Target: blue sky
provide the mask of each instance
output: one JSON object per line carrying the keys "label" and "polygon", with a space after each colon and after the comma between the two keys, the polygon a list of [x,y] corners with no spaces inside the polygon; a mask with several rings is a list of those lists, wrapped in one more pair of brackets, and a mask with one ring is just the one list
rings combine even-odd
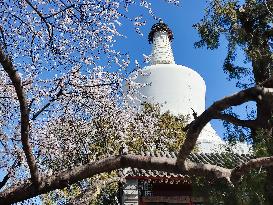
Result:
{"label": "blue sky", "polygon": [[[153,10],[157,17],[162,18],[164,22],[168,24],[174,34],[174,39],[172,45],[176,64],[187,66],[198,72],[204,79],[207,85],[206,102],[207,107],[217,100],[218,100],[239,90],[235,85],[235,81],[229,81],[226,74],[223,72],[222,67],[226,54],[227,49],[225,40],[223,37],[220,46],[217,50],[208,50],[205,48],[194,48],[194,42],[198,41],[199,37],[197,31],[193,28],[193,24],[197,23],[204,16],[205,1],[194,0],[188,1],[182,1],[180,6],[168,5],[163,1],[156,0],[158,1],[151,1],[153,4]],[[122,29],[127,35],[127,38],[120,41],[120,45],[122,49],[128,51],[133,61],[135,59],[142,63],[143,59],[142,54],[150,54],[151,50],[151,46],[148,42],[147,37],[152,25],[158,21],[148,18],[147,25],[142,28],[143,36],[138,35],[134,30],[127,27],[132,27],[129,22],[124,21],[125,25]],[[223,131],[222,122],[218,121],[212,121],[213,126],[217,131],[220,136],[223,136]],[[134,14],[138,15],[137,9],[129,11],[129,15],[133,17]],[[240,52],[238,61],[243,62],[244,58]],[[239,110],[240,113],[244,114],[245,110],[244,105]],[[142,11],[144,17],[149,16]]]}

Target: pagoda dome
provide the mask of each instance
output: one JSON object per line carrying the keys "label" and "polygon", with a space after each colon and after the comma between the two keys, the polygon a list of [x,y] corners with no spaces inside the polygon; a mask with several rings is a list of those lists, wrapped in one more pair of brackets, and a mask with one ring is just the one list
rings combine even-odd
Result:
{"label": "pagoda dome", "polygon": [[205,97],[206,87],[205,83],[203,79],[198,73],[191,69],[187,67],[181,65],[171,64],[155,64],[143,68],[138,75],[137,83],[148,85],[139,89],[140,93],[145,96],[144,100],[150,103],[155,104],[161,104],[161,111],[164,112],[169,111],[175,115],[181,115],[188,116],[188,118],[191,122],[193,119],[193,111],[199,115],[205,110]]}

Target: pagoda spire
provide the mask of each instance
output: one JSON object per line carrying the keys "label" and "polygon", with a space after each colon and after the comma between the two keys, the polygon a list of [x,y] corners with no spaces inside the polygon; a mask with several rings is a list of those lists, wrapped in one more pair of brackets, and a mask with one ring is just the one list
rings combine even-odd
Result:
{"label": "pagoda spire", "polygon": [[148,37],[149,43],[153,43],[152,44],[151,65],[162,64],[175,64],[173,53],[171,46],[171,42],[173,39],[173,34],[172,32],[167,25],[161,20],[160,19],[159,23],[154,24],[152,27]]}

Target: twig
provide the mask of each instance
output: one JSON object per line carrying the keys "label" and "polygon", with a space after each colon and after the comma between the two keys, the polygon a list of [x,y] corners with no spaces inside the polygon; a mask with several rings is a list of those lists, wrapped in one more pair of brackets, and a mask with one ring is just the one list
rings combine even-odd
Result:
{"label": "twig", "polygon": [[13,170],[17,167],[21,165],[21,162],[18,160],[16,160],[13,164],[10,171],[5,175],[3,179],[0,183],[0,190],[4,187],[10,177],[12,173],[12,169]]}
{"label": "twig", "polygon": [[53,35],[53,27],[48,23],[46,19],[40,11],[28,0],[25,0],[26,2],[37,14],[46,25],[47,27],[49,38],[49,42],[52,43]]}
{"label": "twig", "polygon": [[60,89],[56,96],[54,98],[50,99],[48,103],[46,104],[39,110],[35,113],[33,115],[31,119],[32,120],[34,121],[43,111],[51,105],[51,103],[57,100],[58,100],[58,99],[63,93],[62,89]]}

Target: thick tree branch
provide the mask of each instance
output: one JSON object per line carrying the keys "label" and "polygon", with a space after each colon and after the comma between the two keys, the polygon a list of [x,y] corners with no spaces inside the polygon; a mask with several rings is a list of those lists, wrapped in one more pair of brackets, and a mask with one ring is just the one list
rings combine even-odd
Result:
{"label": "thick tree branch", "polygon": [[61,189],[66,187],[74,183],[83,179],[91,177],[96,174],[104,172],[108,172],[122,168],[130,167],[134,168],[164,171],[172,173],[179,173],[183,174],[203,176],[218,178],[229,178],[230,174],[230,170],[224,168],[211,165],[198,164],[190,162],[186,162],[183,167],[177,167],[175,158],[154,157],[134,155],[121,155],[111,157],[95,162],[91,162],[85,165],[77,167],[72,170],[67,170],[59,173],[53,176],[46,177],[42,178],[41,185],[39,189],[36,188],[30,180],[29,180],[22,184],[12,188],[0,193],[0,204],[8,204],[18,202],[27,199],[52,191],[56,189]]}
{"label": "thick tree branch", "polygon": [[21,140],[23,148],[23,150],[26,156],[27,161],[30,171],[32,181],[37,185],[39,184],[39,175],[37,166],[33,155],[31,146],[29,142],[29,131],[30,127],[29,120],[29,114],[27,102],[21,80],[19,74],[14,67],[10,59],[4,52],[0,46],[0,62],[6,72],[11,80],[16,92],[20,106],[21,122]]}
{"label": "thick tree branch", "polygon": [[[198,137],[200,133],[204,127],[210,120],[218,118],[220,112],[232,106],[237,106],[250,101],[254,101],[258,102],[263,101],[270,101],[273,105],[272,101],[273,89],[271,88],[266,88],[259,86],[254,86],[256,87],[249,88],[215,102],[211,106],[192,122],[187,126],[187,133],[185,141],[178,153],[178,159],[177,161],[178,165],[182,166],[184,162],[187,157],[193,150],[196,143]],[[272,87],[272,79],[270,79],[266,82],[268,85],[268,87]]]}
{"label": "thick tree branch", "polygon": [[269,157],[265,157],[254,159],[249,160],[248,162],[244,163],[237,167],[233,169],[231,173],[231,177],[230,177],[232,182],[234,183],[238,183],[243,175],[244,175],[251,170],[263,167],[268,167],[273,166],[273,156]]}
{"label": "thick tree branch", "polygon": [[253,159],[246,163],[244,163],[233,169],[228,169],[214,165],[194,163],[189,161],[184,162],[183,166],[178,166],[176,162],[176,158],[155,157],[135,155],[121,155],[117,156],[109,157],[96,162],[91,162],[85,165],[78,166],[71,170],[67,170],[51,176],[42,177],[40,187],[38,190],[30,180],[26,180],[24,183],[6,190],[0,194],[0,204],[10,204],[25,200],[57,189],[61,189],[83,179],[88,178],[100,173],[113,171],[122,168],[130,167],[135,168],[149,170],[165,171],[165,172],[182,174],[190,176],[200,176],[215,180],[223,179],[229,184],[231,179],[233,183],[234,183],[250,170],[262,167],[273,166],[273,157],[269,157]]}

